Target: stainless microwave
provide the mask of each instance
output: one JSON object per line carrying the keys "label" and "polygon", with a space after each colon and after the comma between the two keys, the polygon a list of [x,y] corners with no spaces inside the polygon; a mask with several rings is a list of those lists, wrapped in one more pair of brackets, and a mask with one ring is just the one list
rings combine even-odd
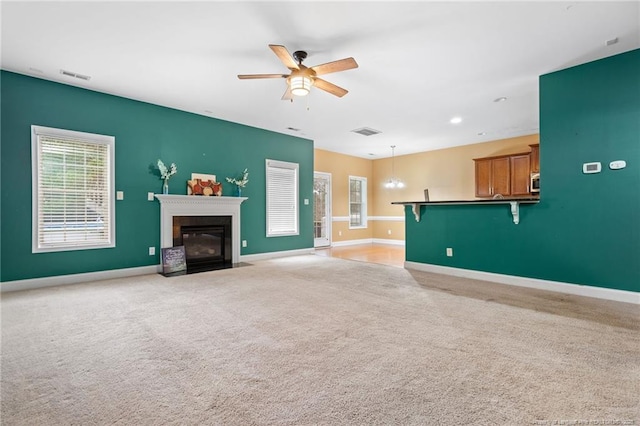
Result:
{"label": "stainless microwave", "polygon": [[539,193],[540,191],[540,173],[532,173],[531,176],[531,180],[530,187],[531,193]]}

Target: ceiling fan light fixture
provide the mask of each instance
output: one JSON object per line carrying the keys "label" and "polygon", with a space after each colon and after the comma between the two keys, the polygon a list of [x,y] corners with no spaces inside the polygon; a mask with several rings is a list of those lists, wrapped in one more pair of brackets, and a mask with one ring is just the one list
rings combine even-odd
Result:
{"label": "ceiling fan light fixture", "polygon": [[291,76],[288,80],[290,88],[292,94],[296,96],[306,96],[309,92],[313,83],[310,77],[306,76],[302,76],[298,75],[299,76]]}

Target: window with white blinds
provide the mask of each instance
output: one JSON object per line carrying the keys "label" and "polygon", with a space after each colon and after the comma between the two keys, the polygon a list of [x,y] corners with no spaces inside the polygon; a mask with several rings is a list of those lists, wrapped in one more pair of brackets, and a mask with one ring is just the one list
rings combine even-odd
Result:
{"label": "window with white blinds", "polygon": [[349,179],[349,225],[350,229],[365,228],[367,227],[367,178],[350,176]]}
{"label": "window with white blinds", "polygon": [[298,178],[299,164],[266,159],[266,194],[267,198],[266,203],[267,209],[266,213],[267,223],[267,237],[298,235],[299,231],[298,204]]}
{"label": "window with white blinds", "polygon": [[115,137],[37,126],[32,126],[32,189],[33,231],[32,252],[44,252],[115,247],[114,168]]}

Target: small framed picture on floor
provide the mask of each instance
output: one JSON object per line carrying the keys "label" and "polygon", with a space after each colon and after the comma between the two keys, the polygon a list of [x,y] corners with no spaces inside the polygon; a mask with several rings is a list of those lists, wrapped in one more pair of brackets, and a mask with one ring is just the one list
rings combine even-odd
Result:
{"label": "small framed picture on floor", "polygon": [[161,249],[162,261],[162,275],[167,277],[186,274],[187,272],[186,255],[184,246],[175,246],[177,247],[163,248]]}

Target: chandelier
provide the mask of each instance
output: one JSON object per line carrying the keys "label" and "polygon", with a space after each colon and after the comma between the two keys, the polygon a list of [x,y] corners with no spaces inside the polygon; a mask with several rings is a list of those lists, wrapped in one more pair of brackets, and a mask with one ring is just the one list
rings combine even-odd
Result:
{"label": "chandelier", "polygon": [[394,158],[395,156],[395,145],[391,145],[392,153],[391,176],[384,184],[385,188],[391,189],[400,188],[404,188],[405,186],[404,182],[395,176]]}

